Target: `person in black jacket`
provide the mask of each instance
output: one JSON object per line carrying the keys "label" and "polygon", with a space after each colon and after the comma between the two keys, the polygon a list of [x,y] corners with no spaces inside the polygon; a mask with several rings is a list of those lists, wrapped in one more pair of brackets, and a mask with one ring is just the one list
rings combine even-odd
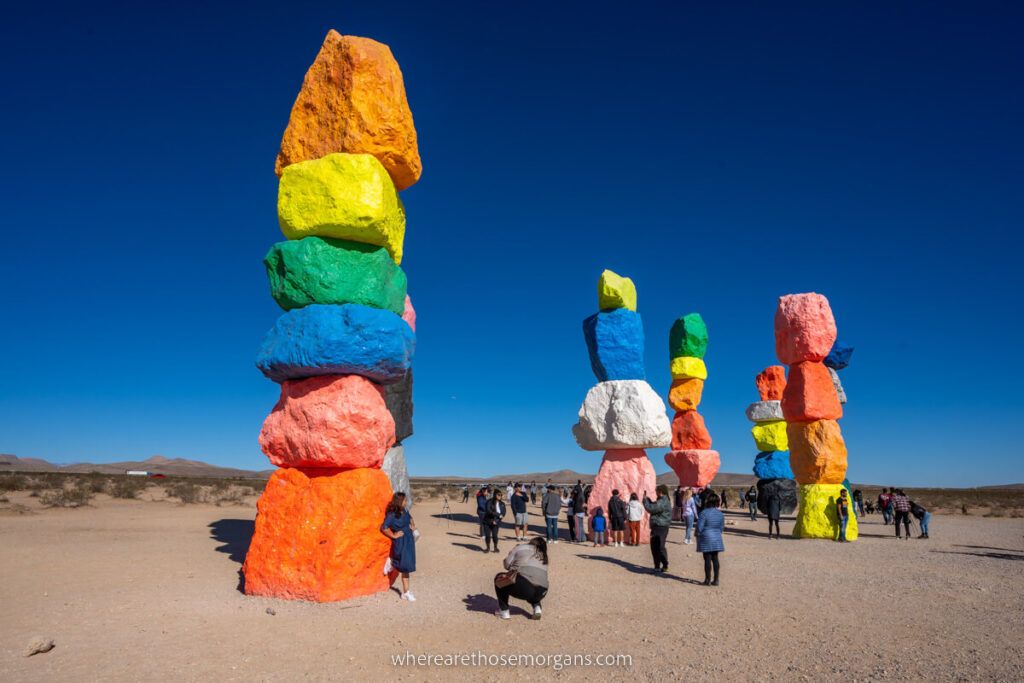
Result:
{"label": "person in black jacket", "polygon": [[529,499],[521,484],[517,484],[510,502],[513,515],[515,539],[525,541],[528,528],[528,515],[527,506]]}
{"label": "person in black jacket", "polygon": [[618,489],[614,489],[608,503],[608,516],[611,532],[612,547],[622,547],[624,544],[624,537],[627,512],[627,506],[625,501],[621,497]]}
{"label": "person in black jacket", "polygon": [[477,513],[480,527],[480,538],[483,539],[486,537],[486,528],[485,519],[490,491],[490,487],[485,486],[480,488],[476,494]]}
{"label": "person in black jacket", "polygon": [[[504,518],[506,511],[506,506],[503,500],[504,493],[498,488],[496,488],[491,499],[487,503],[485,517],[485,538],[486,548],[485,552],[489,551],[496,553],[499,551],[498,546],[498,533],[500,526],[500,521]],[[493,550],[491,547],[493,542]]]}

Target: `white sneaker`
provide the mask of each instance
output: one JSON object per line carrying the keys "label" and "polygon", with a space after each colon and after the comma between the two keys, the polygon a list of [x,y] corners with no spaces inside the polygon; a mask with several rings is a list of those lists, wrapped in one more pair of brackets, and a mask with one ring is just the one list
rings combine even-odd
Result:
{"label": "white sneaker", "polygon": [[506,620],[510,619],[510,614],[509,610],[499,610],[501,609],[495,611],[495,615],[502,619]]}
{"label": "white sneaker", "polygon": [[390,557],[387,557],[383,569],[383,574],[386,575],[390,574],[392,570],[392,563]]}
{"label": "white sneaker", "polygon": [[542,610],[540,605],[536,605],[533,609],[533,613],[532,617],[535,621],[541,619],[542,614]]}
{"label": "white sneaker", "polygon": [[406,600],[410,602],[413,602],[417,600],[411,592],[406,592],[401,594],[401,599]]}

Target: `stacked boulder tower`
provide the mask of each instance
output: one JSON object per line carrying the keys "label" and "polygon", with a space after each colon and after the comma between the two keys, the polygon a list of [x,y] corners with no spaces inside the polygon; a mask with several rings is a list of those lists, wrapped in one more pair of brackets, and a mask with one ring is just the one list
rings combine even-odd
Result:
{"label": "stacked boulder tower", "polygon": [[[832,349],[837,337],[836,324],[828,300],[821,294],[806,293],[781,296],[775,315],[775,335],[776,353],[780,361],[789,366],[789,375],[781,400],[782,413],[786,423],[791,468],[798,484],[799,506],[793,534],[799,538],[837,538],[839,530],[836,503],[844,486],[847,467],[847,450],[837,421],[842,415],[842,407],[830,371],[823,362]],[[851,515],[846,533],[847,540],[855,540],[858,534],[856,518]]]}
{"label": "stacked boulder tower", "polygon": [[243,567],[246,594],[316,601],[336,601],[388,589],[389,579],[382,570],[390,545],[379,529],[393,490],[409,490],[401,441],[412,433],[412,361],[415,345],[415,317],[401,265],[406,224],[405,209],[397,193],[418,181],[421,171],[416,135],[400,69],[388,47],[369,39],[341,35],[331,30],[304,79],[284,133],[275,169],[280,178],[277,208],[280,227],[287,240],[273,245],[264,260],[273,298],[284,311],[263,341],[255,364],[265,376],[280,385],[280,399],[264,422],[258,443],[277,468],[258,501],[255,529]]}
{"label": "stacked boulder tower", "polygon": [[[572,430],[577,443],[585,450],[605,452],[589,498],[588,512],[591,517],[606,506],[615,488],[627,501],[630,493],[655,495],[656,473],[644,449],[669,446],[671,431],[664,403],[646,380],[643,358],[644,340],[642,321],[637,309],[637,293],[632,281],[605,269],[598,282],[599,312],[583,321],[583,330],[592,368],[598,383],[590,389],[579,411],[578,421]],[[641,542],[650,542],[649,517],[645,512],[641,525]]]}
{"label": "stacked boulder tower", "polygon": [[755,424],[751,431],[758,451],[752,471],[757,477],[758,507],[764,514],[768,513],[766,506],[769,493],[776,493],[781,501],[780,510],[785,514],[793,513],[797,505],[797,491],[791,468],[786,425],[782,411],[781,402],[786,384],[784,366],[775,365],[767,368],[756,376],[755,383],[761,400],[747,406],[746,417]]}
{"label": "stacked boulder tower", "polygon": [[669,334],[670,372],[673,380],[669,392],[669,403],[676,412],[672,421],[671,449],[665,456],[665,461],[678,476],[681,487],[703,488],[710,484],[720,468],[720,457],[717,451],[711,450],[712,440],[703,418],[697,410],[701,400],[704,384],[708,374],[704,359],[708,344],[707,326],[699,313],[691,313],[678,318],[674,323]]}

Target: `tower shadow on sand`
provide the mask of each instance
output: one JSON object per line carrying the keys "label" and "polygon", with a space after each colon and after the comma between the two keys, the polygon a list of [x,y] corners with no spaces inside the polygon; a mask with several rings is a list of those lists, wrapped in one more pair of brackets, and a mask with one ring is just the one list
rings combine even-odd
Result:
{"label": "tower shadow on sand", "polygon": [[[210,537],[223,544],[215,548],[216,552],[226,553],[230,559],[240,565],[244,562],[254,531],[254,520],[246,519],[222,519],[210,523],[208,527],[210,531]],[[244,592],[244,574],[239,566],[238,573],[239,579],[237,588],[238,592]]]}

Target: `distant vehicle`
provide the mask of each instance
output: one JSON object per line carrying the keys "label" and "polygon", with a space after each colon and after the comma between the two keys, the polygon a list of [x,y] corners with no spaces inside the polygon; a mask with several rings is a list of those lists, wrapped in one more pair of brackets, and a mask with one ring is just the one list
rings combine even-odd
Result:
{"label": "distant vehicle", "polygon": [[151,473],[147,471],[137,470],[127,470],[125,474],[128,476],[139,476],[148,477]]}
{"label": "distant vehicle", "polygon": [[150,478],[159,479],[167,478],[165,474],[157,473],[153,473],[155,474],[149,474]]}

